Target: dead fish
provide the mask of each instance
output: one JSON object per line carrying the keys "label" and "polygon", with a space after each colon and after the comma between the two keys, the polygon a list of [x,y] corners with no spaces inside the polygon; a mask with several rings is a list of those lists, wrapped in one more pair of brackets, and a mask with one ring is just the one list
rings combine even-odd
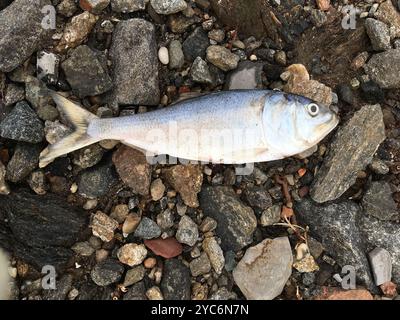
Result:
{"label": "dead fish", "polygon": [[0,300],[5,300],[9,299],[10,295],[10,278],[8,269],[9,265],[9,261],[8,258],[4,252],[3,252],[0,247]]}
{"label": "dead fish", "polygon": [[241,164],[268,161],[286,158],[303,152],[313,147],[338,125],[338,117],[332,110],[307,98],[278,91],[264,90],[235,90],[214,93],[195,98],[188,99],[155,111],[124,117],[101,119],[59,94],[52,91],[51,95],[58,106],[75,127],[75,132],[47,148],[40,155],[40,167],[44,167],[57,157],[106,139],[118,140],[125,144],[145,152],[147,156],[162,155],[169,155],[180,159],[229,164]]}

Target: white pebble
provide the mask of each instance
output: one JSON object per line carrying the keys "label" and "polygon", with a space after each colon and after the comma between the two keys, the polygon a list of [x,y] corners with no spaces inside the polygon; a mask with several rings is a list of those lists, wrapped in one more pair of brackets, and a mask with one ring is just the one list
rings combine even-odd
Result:
{"label": "white pebble", "polygon": [[158,55],[159,59],[162,64],[167,65],[169,64],[169,56],[168,49],[165,47],[161,47],[158,52]]}
{"label": "white pebble", "polygon": [[252,54],[250,57],[250,60],[253,61],[257,61],[258,59],[256,55]]}

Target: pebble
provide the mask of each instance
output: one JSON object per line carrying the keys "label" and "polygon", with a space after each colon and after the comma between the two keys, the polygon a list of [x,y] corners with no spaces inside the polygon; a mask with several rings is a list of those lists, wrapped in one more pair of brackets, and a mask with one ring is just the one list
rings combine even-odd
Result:
{"label": "pebble", "polygon": [[103,196],[107,194],[114,185],[118,182],[117,175],[113,167],[110,163],[106,162],[84,170],[79,175],[77,180],[78,186],[78,193],[83,196],[91,199]]}
{"label": "pebble", "polygon": [[115,220],[119,223],[123,223],[126,219],[129,213],[129,209],[127,205],[125,204],[120,204],[115,206],[110,215],[111,218]]}
{"label": "pebble", "polygon": [[151,5],[158,14],[165,15],[173,14],[184,10],[187,8],[187,3],[183,0],[150,0]]}
{"label": "pebble", "polygon": [[377,159],[373,159],[369,167],[373,172],[377,174],[384,175],[388,174],[390,170],[389,168],[383,160]]}
{"label": "pebble", "polygon": [[247,249],[245,254],[233,271],[233,279],[247,299],[256,300],[271,300],[281,294],[284,287],[291,274],[293,261],[292,252],[289,241],[287,237],[282,237],[273,239],[265,239],[260,243]]}
{"label": "pebble", "polygon": [[141,220],[141,216],[139,214],[135,213],[130,213],[126,218],[123,224],[122,229],[123,234],[125,237],[134,232],[139,224]]}
{"label": "pebble", "polygon": [[183,43],[182,47],[185,58],[189,61],[194,61],[198,57],[205,58],[207,48],[209,45],[209,39],[207,33],[201,28],[203,27],[198,27],[189,35]]}
{"label": "pebble", "polygon": [[134,233],[134,236],[143,239],[151,239],[159,237],[161,234],[161,230],[159,226],[154,221],[149,218],[145,217],[144,216],[141,220]]}
{"label": "pebble", "polygon": [[6,91],[4,96],[3,99],[5,106],[10,106],[15,104],[16,103],[25,99],[25,90],[21,87],[12,83],[11,83],[7,85]]}
{"label": "pebble", "polygon": [[252,186],[254,187],[249,187],[245,190],[244,195],[247,201],[252,208],[258,208],[262,210],[264,210],[272,206],[272,199],[268,192],[264,187],[260,186]]}
{"label": "pebble", "polygon": [[319,9],[325,11],[329,10],[330,6],[331,6],[330,4],[330,0],[317,0],[316,2]]}
{"label": "pebble", "polygon": [[139,265],[143,262],[147,255],[147,250],[143,244],[129,243],[130,244],[126,244],[119,249],[117,253],[118,258],[121,263],[128,265],[131,267]]}
{"label": "pebble", "polygon": [[369,53],[366,51],[362,51],[364,52],[359,53],[352,61],[350,66],[353,71],[355,71],[359,69],[364,66],[367,61],[369,57]]}
{"label": "pebble", "polygon": [[164,296],[166,300],[189,300],[191,291],[191,281],[190,272],[189,268],[184,265],[180,260],[176,259],[170,259],[165,261],[162,280],[161,281],[161,288]]}
{"label": "pebble", "polygon": [[329,287],[323,287],[322,289],[322,293],[314,298],[316,300],[373,300],[373,297],[370,292],[364,289],[345,290]]}
{"label": "pebble", "polygon": [[146,297],[150,300],[164,300],[163,296],[160,290],[160,288],[154,286],[150,288],[146,291]]}
{"label": "pebble", "polygon": [[195,277],[209,273],[211,269],[211,265],[208,257],[206,253],[204,251],[198,258],[194,259],[190,262],[190,270],[193,277]]}
{"label": "pebble", "polygon": [[9,194],[10,193],[10,189],[5,179],[6,173],[6,169],[3,163],[0,160],[0,194],[5,195]]}
{"label": "pebble", "polygon": [[169,63],[169,53],[167,48],[165,47],[160,47],[160,48],[158,52],[158,57],[161,63],[165,65],[168,65]]}
{"label": "pebble", "polygon": [[362,200],[362,205],[364,209],[366,214],[373,216],[381,220],[396,220],[399,216],[396,202],[393,200],[391,188],[389,183],[384,181],[374,181],[368,188]]}
{"label": "pebble", "polygon": [[97,263],[94,267],[91,272],[91,278],[96,285],[104,287],[112,284],[118,282],[121,278],[124,271],[124,267],[116,261],[111,259],[108,259],[101,262]]}
{"label": "pebble", "polygon": [[282,212],[281,206],[277,204],[278,205],[274,205],[267,209],[263,211],[260,219],[260,223],[262,227],[270,226],[274,224],[279,222],[281,218],[281,210]]}
{"label": "pebble", "polygon": [[142,265],[138,265],[138,266],[132,268],[127,271],[123,282],[123,286],[126,287],[131,286],[136,283],[140,281],[144,278],[146,270],[145,269]]}
{"label": "pebble", "polygon": [[169,45],[169,68],[172,69],[179,69],[183,67],[184,63],[184,55],[181,42],[178,40],[172,40]]}
{"label": "pebble", "polygon": [[44,172],[42,170],[38,170],[33,172],[32,172],[28,180],[28,183],[30,187],[35,193],[39,195],[45,195],[48,189],[48,186]]}
{"label": "pebble", "polygon": [[62,15],[66,17],[70,17],[74,15],[74,14],[77,10],[78,9],[76,4],[74,0],[62,0],[57,6],[57,12]]}
{"label": "pebble", "polygon": [[111,0],[111,3],[112,11],[116,12],[129,13],[146,9],[146,6],[149,1],[150,0]]}
{"label": "pebble", "polygon": [[262,81],[263,63],[256,63],[248,61],[243,61],[238,64],[238,68],[230,72],[227,77],[225,86],[228,90],[245,89],[254,89],[262,87]]}
{"label": "pebble", "polygon": [[14,153],[12,157],[8,163],[6,169],[6,179],[11,182],[17,183],[23,180],[30,175],[33,170],[37,167],[39,159],[39,155],[42,149],[40,145],[24,144],[17,144]]}
{"label": "pebble", "polygon": [[378,9],[376,13],[375,11],[374,17],[379,20],[385,23],[391,27],[393,35],[392,34],[393,38],[397,38],[400,37],[400,15],[399,11],[395,8],[391,0],[386,0],[380,4]]}
{"label": "pebble", "polygon": [[59,120],[53,122],[51,121],[46,121],[45,124],[44,130],[46,141],[50,144],[54,144],[71,133],[72,133],[72,130],[68,127],[62,124],[58,121]]}
{"label": "pebble", "polygon": [[223,42],[223,41],[225,38],[225,34],[224,30],[220,29],[214,29],[210,31],[209,30],[208,35],[209,39],[216,41],[218,43]]}
{"label": "pebble", "polygon": [[371,265],[372,272],[375,280],[375,285],[379,286],[387,282],[391,281],[392,273],[392,266],[391,257],[390,253],[386,250],[382,248],[376,248],[368,253],[369,260]]}
{"label": "pebble", "polygon": [[71,249],[77,254],[81,256],[88,257],[92,255],[95,251],[95,250],[90,244],[88,241],[83,241],[85,242],[79,242],[74,245]]}
{"label": "pebble", "polygon": [[42,105],[44,106],[39,106],[38,110],[37,108],[37,113],[40,119],[44,120],[45,121],[55,121],[59,116],[58,110],[53,106],[51,105]]}
{"label": "pebble", "polygon": [[370,81],[365,82],[361,83],[360,90],[361,88],[361,95],[363,99],[367,102],[372,104],[381,103],[383,102],[385,97],[384,92],[378,85],[376,82],[370,80]]}
{"label": "pebble", "polygon": [[184,215],[180,220],[176,234],[176,238],[180,243],[185,244],[189,246],[194,246],[197,241],[199,236],[197,224],[189,217],[190,216]]}
{"label": "pebble", "polygon": [[103,148],[101,148],[99,144],[95,144],[88,146],[73,152],[73,163],[83,169],[86,169],[92,167],[100,162],[103,156],[104,152],[105,152]]}
{"label": "pebble", "polygon": [[214,270],[217,274],[221,274],[225,265],[225,260],[223,252],[217,241],[215,237],[211,237],[209,238],[205,238],[202,245],[204,251],[207,255]]}
{"label": "pebble", "polygon": [[169,209],[167,209],[157,215],[156,219],[157,223],[162,230],[166,230],[174,226],[174,213]]}
{"label": "pebble", "polygon": [[163,196],[166,188],[161,179],[155,179],[151,184],[150,189],[150,193],[152,197],[153,201],[157,201],[161,199]]}
{"label": "pebble", "polygon": [[144,243],[153,253],[166,259],[170,259],[180,255],[182,252],[183,248],[181,244],[174,238],[170,237],[172,238],[160,239],[145,240]]}
{"label": "pebble", "polygon": [[84,203],[83,208],[85,210],[91,210],[95,208],[98,204],[98,200],[96,199],[89,199]]}
{"label": "pebble", "polygon": [[150,257],[146,259],[145,258],[144,264],[143,262],[145,268],[150,269],[154,268],[156,266],[157,262],[156,258]]}
{"label": "pebble", "polygon": [[200,228],[200,231],[204,233],[208,232],[213,231],[216,229],[217,225],[217,221],[210,217],[205,217],[205,218],[202,222],[199,228]]}
{"label": "pebble", "polygon": [[213,76],[206,61],[204,61],[201,57],[197,57],[194,61],[191,68],[190,72],[190,76],[193,81],[197,83],[206,84],[213,84],[214,80]]}
{"label": "pebble", "polygon": [[185,32],[190,26],[194,24],[196,20],[192,17],[187,17],[183,15],[179,14],[174,14],[176,15],[169,15],[168,17],[167,24],[173,33],[177,34],[181,34]]}
{"label": "pebble", "polygon": [[79,3],[80,7],[84,10],[92,12],[91,13],[99,15],[110,3],[110,0],[80,0]]}
{"label": "pebble", "polygon": [[286,53],[283,51],[277,51],[275,54],[274,58],[277,64],[282,65],[280,66],[285,66],[287,62]]}
{"label": "pebble", "polygon": [[355,104],[354,103],[354,97],[353,92],[350,86],[344,84],[338,86],[337,91],[339,97],[341,101],[343,101],[351,105]]}
{"label": "pebble", "polygon": [[108,242],[112,240],[114,236],[114,231],[118,226],[118,222],[115,220],[111,218],[104,213],[100,211],[97,211],[95,215],[93,216],[91,224],[92,231],[93,235],[98,237],[103,241]]}
{"label": "pebble", "polygon": [[368,35],[370,39],[374,50],[377,51],[383,51],[391,48],[389,30],[388,26],[384,23],[378,20],[371,18],[367,18],[365,21],[365,27]]}
{"label": "pebble", "polygon": [[400,88],[400,80],[398,76],[400,72],[400,49],[390,49],[385,52],[374,54],[367,63],[364,68],[368,76],[374,81],[383,89],[391,89]]}
{"label": "pebble", "polygon": [[240,60],[238,56],[227,49],[225,47],[216,45],[212,45],[207,48],[207,60],[214,65],[224,71],[229,71],[237,68],[239,61]]}

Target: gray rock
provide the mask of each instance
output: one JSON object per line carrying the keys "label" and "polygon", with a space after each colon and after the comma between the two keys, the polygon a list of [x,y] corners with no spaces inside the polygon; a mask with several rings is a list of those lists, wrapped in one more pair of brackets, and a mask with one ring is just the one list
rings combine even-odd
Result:
{"label": "gray rock", "polygon": [[209,300],[221,300],[225,301],[230,300],[237,300],[237,296],[234,292],[228,291],[229,290],[225,287],[221,287],[223,288],[220,288],[209,297]]}
{"label": "gray rock", "polygon": [[78,9],[77,5],[74,0],[62,0],[57,6],[57,13],[58,13],[66,17],[70,17],[74,15],[74,14]]}
{"label": "gray rock", "polygon": [[172,69],[179,69],[183,66],[184,62],[184,56],[181,43],[179,40],[172,40],[169,45],[169,68]]}
{"label": "gray rock", "polygon": [[161,230],[159,226],[152,220],[146,217],[143,217],[134,233],[134,236],[139,238],[146,239],[151,239],[159,237],[161,234]]}
{"label": "gray rock", "polygon": [[166,230],[174,226],[174,213],[169,209],[167,209],[162,212],[163,213],[158,214],[156,219],[157,223],[162,230]]}
{"label": "gray rock", "polygon": [[41,170],[37,170],[37,171],[32,172],[28,180],[28,183],[30,187],[36,194],[40,195],[44,195],[47,191],[49,186],[48,185],[46,179],[45,173]]}
{"label": "gray rock", "polygon": [[0,194],[6,195],[9,194],[10,190],[8,185],[5,180],[6,173],[6,169],[2,162],[0,160]]}
{"label": "gray rock", "polygon": [[191,68],[190,73],[191,78],[194,82],[204,84],[212,84],[214,81],[213,77],[211,73],[208,65],[206,61],[204,61],[201,57],[197,57],[194,61]]}
{"label": "gray rock", "polygon": [[145,294],[146,290],[144,283],[144,281],[140,281],[132,286],[125,295],[124,294],[123,300],[147,300],[147,298]]}
{"label": "gray rock", "polygon": [[206,52],[207,56],[207,61],[208,61],[217,67],[226,72],[237,68],[240,59],[239,56],[233,53],[225,47],[216,45],[212,45],[208,47]]}
{"label": "gray rock", "polygon": [[263,211],[260,220],[260,224],[265,227],[265,226],[269,226],[279,222],[281,218],[281,206],[279,205],[273,205],[273,206]]}
{"label": "gray rock", "polygon": [[16,103],[25,99],[25,92],[24,88],[18,86],[12,83],[11,83],[7,85],[7,88],[4,97],[4,103],[6,106],[10,106]]}
{"label": "gray rock", "polygon": [[57,280],[56,287],[56,289],[52,290],[44,290],[44,295],[43,299],[46,300],[66,300],[68,294],[72,288],[73,282],[73,276],[70,274],[66,274],[61,277],[61,278]]}
{"label": "gray rock", "polygon": [[190,269],[192,276],[197,277],[197,276],[209,273],[211,269],[211,265],[208,257],[206,253],[204,251],[199,257],[195,259],[190,262]]}
{"label": "gray rock", "polygon": [[119,12],[128,13],[146,9],[145,8],[149,0],[111,0],[111,6],[113,11],[115,12]]}
{"label": "gray rock", "polygon": [[179,223],[177,232],[176,233],[176,239],[181,243],[191,246],[195,245],[199,237],[198,228],[196,224],[189,216],[185,215],[181,218],[181,219]]}
{"label": "gray rock", "polygon": [[98,15],[110,4],[110,0],[87,0],[83,1],[80,1],[80,4],[81,8],[90,12]]}
{"label": "gray rock", "polygon": [[237,197],[231,187],[219,186],[205,186],[200,193],[200,203],[205,216],[210,216],[218,222],[216,233],[221,240],[222,241],[221,246],[226,251],[230,250],[235,251],[239,250],[251,243],[253,240],[252,236],[257,226],[257,220],[252,209],[249,207],[244,205]]}
{"label": "gray rock", "polygon": [[390,170],[388,166],[383,160],[379,159],[373,159],[373,160],[370,165],[370,168],[374,173],[382,175],[388,174]]}
{"label": "gray rock", "polygon": [[11,159],[7,165],[7,171],[6,176],[7,180],[15,183],[21,181],[25,178],[37,167],[39,160],[39,155],[42,149],[40,145],[24,144],[18,144],[13,155]]}
{"label": "gray rock", "polygon": [[158,65],[157,48],[154,25],[149,22],[142,19],[132,19],[118,22],[113,35],[113,39],[110,51],[110,55],[113,62],[113,72],[114,92],[115,98],[119,104],[150,105],[158,105],[160,99],[160,95],[158,77]]}
{"label": "gray rock", "polygon": [[387,50],[391,48],[390,40],[389,27],[384,23],[378,20],[371,18],[367,18],[365,21],[365,25],[366,31],[371,41],[374,51],[382,51]]}
{"label": "gray rock", "polygon": [[393,220],[398,218],[399,216],[397,205],[393,199],[391,189],[389,183],[382,181],[377,181],[371,183],[362,200],[362,205],[364,209],[365,213],[375,217],[381,220]]}
{"label": "gray rock", "polygon": [[92,255],[93,254],[95,250],[90,244],[88,241],[83,241],[85,242],[79,242],[74,245],[71,249],[76,253],[82,256],[88,257]]}
{"label": "gray rock", "polygon": [[254,89],[262,87],[262,78],[263,64],[255,62],[248,61],[240,62],[237,69],[229,73],[227,78],[226,85],[225,84],[227,90],[244,89]]}
{"label": "gray rock", "polygon": [[392,266],[391,257],[390,253],[386,250],[381,248],[376,248],[368,254],[372,272],[375,280],[375,284],[378,286],[387,282],[391,281],[392,273]]}
{"label": "gray rock", "polygon": [[36,51],[40,49],[50,41],[53,30],[42,27],[42,21],[45,20],[46,13],[41,12],[44,6],[51,5],[51,0],[15,0],[6,8],[0,12],[0,28],[1,32],[0,51],[0,71],[5,72],[10,72],[20,65],[32,55]]}
{"label": "gray rock", "polygon": [[53,104],[53,101],[51,97],[48,92],[48,90],[44,83],[36,78],[31,77],[26,80],[25,86],[26,98],[31,105],[35,110],[39,109],[39,108],[49,104]]}
{"label": "gray rock", "polygon": [[134,268],[128,270],[126,274],[123,282],[123,286],[126,287],[127,287],[139,282],[140,281],[144,278],[146,271],[143,265],[138,265],[140,266],[132,267]]}
{"label": "gray rock", "polygon": [[198,57],[205,58],[207,48],[209,44],[209,40],[206,32],[200,27],[198,27],[187,37],[182,46],[184,55],[186,59],[190,61],[194,61]]}
{"label": "gray rock", "polygon": [[37,113],[40,119],[44,120],[45,121],[55,121],[59,116],[58,110],[53,106],[51,105],[45,105],[38,108]]}
{"label": "gray rock", "polygon": [[66,76],[66,79],[71,86],[74,93],[81,98],[88,96],[95,96],[106,92],[112,88],[112,82],[110,77],[98,59],[97,54],[85,45],[81,45],[74,50],[70,57],[61,64],[61,66]]}
{"label": "gray rock", "polygon": [[101,161],[102,158],[105,151],[103,148],[101,148],[99,144],[94,144],[87,147],[78,150],[73,153],[73,163],[79,166],[84,169],[92,167]]}
{"label": "gray rock", "polygon": [[107,286],[114,283],[118,282],[121,278],[124,271],[124,268],[117,260],[107,259],[95,265],[91,272],[91,278],[96,285],[101,286]]}
{"label": "gray rock", "polygon": [[281,294],[285,285],[291,274],[292,270],[293,259],[292,252],[289,241],[287,237],[282,237],[273,239],[266,239],[255,246],[249,248],[232,273],[235,282],[248,300],[271,300]]}
{"label": "gray rock", "polygon": [[358,279],[370,289],[375,288],[370,272],[368,261],[366,255],[366,245],[363,240],[363,237],[359,229],[359,219],[362,214],[361,209],[357,204],[351,201],[319,205],[308,198],[296,203],[295,207],[296,215],[302,224],[309,226],[311,233],[316,240],[320,241],[325,249],[337,262],[341,266],[349,265],[355,268]]}
{"label": "gray rock", "polygon": [[365,71],[373,81],[375,81],[381,88],[386,89],[391,89],[400,88],[400,78],[397,76],[400,72],[400,49],[389,49],[387,51],[373,55],[366,65],[364,67]]}
{"label": "gray rock", "polygon": [[182,262],[177,259],[169,259],[165,261],[163,275],[161,282],[161,288],[163,295],[166,300],[189,300],[191,291],[191,280],[189,268],[186,267]]}
{"label": "gray rock", "polygon": [[272,206],[272,199],[267,190],[261,186],[254,186],[247,188],[244,193],[246,199],[250,206],[264,210]]}
{"label": "gray rock", "polygon": [[34,143],[38,143],[42,141],[44,136],[44,128],[42,123],[35,112],[34,112],[26,102],[19,102],[5,118],[0,124],[0,136],[4,138],[25,142]]}
{"label": "gray rock", "polygon": [[60,57],[54,53],[43,51],[37,53],[37,78],[51,84],[56,84],[58,80],[59,72],[58,70],[60,61]]}
{"label": "gray rock", "polygon": [[151,5],[158,14],[168,15],[171,14],[179,12],[187,8],[187,3],[183,0],[150,0]]}
{"label": "gray rock", "polygon": [[337,131],[332,143],[327,157],[317,173],[311,189],[311,197],[316,201],[320,203],[336,199],[340,197],[356,180],[357,172],[365,169],[368,164],[372,161],[373,156],[380,144],[385,138],[385,129],[382,112],[379,105],[368,105],[363,107],[353,115],[354,116]]}

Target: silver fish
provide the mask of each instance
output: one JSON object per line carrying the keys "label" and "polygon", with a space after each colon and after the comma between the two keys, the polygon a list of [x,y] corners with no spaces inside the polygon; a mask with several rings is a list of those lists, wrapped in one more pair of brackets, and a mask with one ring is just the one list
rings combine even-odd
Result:
{"label": "silver fish", "polygon": [[241,164],[277,160],[301,153],[313,147],[337,126],[339,120],[335,112],[324,106],[304,97],[271,90],[238,90],[234,91],[224,91],[182,101],[174,105],[150,112],[124,117],[101,119],[57,93],[50,93],[61,110],[75,127],[75,132],[45,149],[40,156],[40,167],[44,167],[57,157],[105,139],[113,139],[143,151],[147,156],[156,155],[168,155],[181,159],[230,164]]}

